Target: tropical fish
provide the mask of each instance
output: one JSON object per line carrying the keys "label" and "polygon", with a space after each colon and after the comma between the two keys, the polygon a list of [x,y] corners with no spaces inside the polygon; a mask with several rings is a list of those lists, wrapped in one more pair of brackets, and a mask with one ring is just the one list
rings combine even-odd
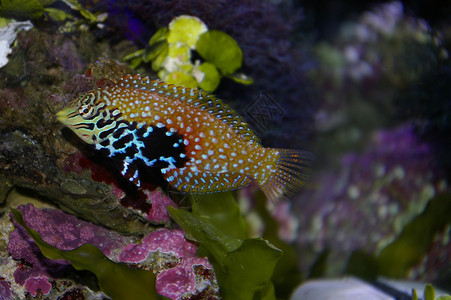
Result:
{"label": "tropical fish", "polygon": [[84,141],[119,163],[122,175],[137,186],[141,187],[140,173],[146,168],[158,168],[167,182],[176,189],[189,193],[206,193],[238,189],[246,186],[255,180],[270,200],[276,202],[291,196],[304,185],[311,158],[308,152],[263,147],[257,137],[242,117],[216,97],[201,90],[182,87],[138,75],[126,75],[118,81],[116,85],[91,91],[79,97],[57,114],[58,120],[73,131]]}

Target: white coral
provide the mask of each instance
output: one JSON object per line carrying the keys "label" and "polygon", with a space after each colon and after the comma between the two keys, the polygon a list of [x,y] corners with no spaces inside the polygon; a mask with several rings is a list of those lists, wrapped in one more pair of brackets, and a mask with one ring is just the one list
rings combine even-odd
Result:
{"label": "white coral", "polygon": [[13,43],[17,36],[17,32],[21,30],[30,30],[33,26],[29,20],[25,22],[12,22],[5,26],[0,28],[0,68],[4,67],[8,62],[8,55],[13,51],[9,46]]}

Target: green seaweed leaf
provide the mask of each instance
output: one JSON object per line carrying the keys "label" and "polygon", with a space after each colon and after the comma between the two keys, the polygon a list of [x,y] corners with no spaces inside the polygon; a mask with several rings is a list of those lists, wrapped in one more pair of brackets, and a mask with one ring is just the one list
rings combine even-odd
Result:
{"label": "green seaweed leaf", "polygon": [[[164,62],[167,56],[168,56],[169,48],[167,43],[161,43],[161,48],[160,46],[154,51],[156,52],[148,52],[151,53],[155,53],[155,56],[152,60],[152,68],[154,71],[158,71],[161,69]],[[154,54],[152,54],[152,58],[153,56]],[[149,59],[151,58],[147,58],[145,59]]]}
{"label": "green seaweed leaf", "polygon": [[276,299],[275,295],[275,291],[274,284],[271,282],[269,282],[264,288],[257,292],[255,297],[254,298],[254,299],[269,300],[274,300]]}
{"label": "green seaweed leaf", "polygon": [[237,42],[232,37],[227,34],[217,30],[211,30],[202,34],[197,42],[196,47],[197,52],[207,61],[215,65],[220,70],[223,75],[228,75],[232,74],[241,67],[243,56],[242,52]]}
{"label": "green seaweed leaf", "polygon": [[73,17],[62,10],[54,8],[45,8],[44,10],[48,15],[51,18],[56,21],[63,21],[67,19],[72,19]]}
{"label": "green seaweed leaf", "polygon": [[424,291],[424,297],[423,295],[424,300],[435,300],[435,291],[432,285],[430,284],[426,284]]}
{"label": "green seaweed leaf", "polygon": [[[451,296],[446,294],[441,296],[435,297],[435,291],[434,286],[428,283],[428,284],[425,285],[423,295],[423,300],[451,300]],[[418,297],[417,292],[414,288],[412,291],[412,300],[418,300]]]}
{"label": "green seaweed leaf", "polygon": [[202,81],[201,79],[198,84],[200,88],[206,91],[212,92],[216,89],[220,82],[221,76],[218,71],[216,67],[212,64],[207,62],[204,62],[197,67],[197,70],[204,74],[203,75]]}
{"label": "green seaweed leaf", "polygon": [[288,299],[291,293],[300,283],[303,277],[298,266],[298,254],[293,247],[280,239],[278,233],[280,224],[272,217],[267,208],[266,205],[267,198],[262,191],[259,191],[255,194],[254,199],[256,204],[255,208],[261,218],[262,218],[265,225],[265,231],[262,238],[269,240],[275,246],[283,252],[283,256],[279,260],[274,270],[272,277],[272,283],[274,284],[277,298],[284,299]]}
{"label": "green seaweed leaf", "polygon": [[29,18],[37,18],[42,17],[44,11],[43,5],[37,0],[1,0],[0,14],[4,16]]}
{"label": "green seaweed leaf", "polygon": [[15,219],[23,227],[32,238],[40,249],[44,256],[51,259],[64,259],[70,261],[73,267],[78,270],[86,270],[90,271],[96,275],[101,290],[114,299],[158,299],[155,286],[155,276],[152,272],[139,269],[130,269],[125,263],[116,263],[107,258],[96,246],[89,244],[85,244],[73,250],[61,250],[46,243],[36,231],[26,226],[22,214],[19,210],[11,208]]}
{"label": "green seaweed leaf", "polygon": [[282,252],[261,238],[246,239],[247,234],[245,224],[239,212],[239,208],[231,192],[199,196],[193,200],[192,213],[185,210],[171,207],[167,208],[171,216],[184,231],[187,238],[199,242],[198,255],[205,254],[214,267],[223,298],[228,299],[275,299],[274,288],[270,280],[277,262],[282,255]]}
{"label": "green seaweed leaf", "polygon": [[366,253],[365,251],[360,250],[356,250],[352,252],[348,262],[346,273],[351,274],[360,278],[367,280],[376,280],[378,276],[378,262],[375,256],[371,254]]}
{"label": "green seaweed leaf", "polygon": [[379,256],[372,255],[359,250],[353,252],[349,260],[346,272],[368,280],[373,280],[380,276],[395,277],[402,278],[406,276],[410,269],[418,263],[426,254],[437,232],[451,222],[451,194],[440,194],[431,199],[422,213],[405,226],[399,237],[380,252]]}
{"label": "green seaweed leaf", "polygon": [[412,291],[412,300],[418,300],[418,296],[416,291],[414,288]]}
{"label": "green seaweed leaf", "polygon": [[126,61],[131,60],[138,57],[142,57],[144,55],[145,51],[145,49],[141,49],[124,56],[123,60]]}
{"label": "green seaweed leaf", "polygon": [[406,225],[401,234],[395,241],[382,250],[377,260],[380,274],[385,276],[394,277],[404,277],[408,274],[409,269],[421,260],[427,252],[429,247],[433,240],[435,233],[437,232],[447,224],[451,222],[451,194],[442,194],[431,199],[422,214],[421,214]]}
{"label": "green seaweed leaf", "polygon": [[56,2],[58,0],[40,0],[38,1],[42,4],[41,5],[45,7],[46,6],[48,6]]}
{"label": "green seaweed leaf", "polygon": [[224,192],[220,193],[199,195],[195,197],[191,195],[192,210],[195,215],[208,221],[217,228],[221,229],[222,234],[231,237],[239,239],[243,239],[247,238],[247,228],[245,220],[241,217],[240,209],[232,193],[230,192]]}
{"label": "green seaweed leaf", "polygon": [[278,260],[282,255],[281,251],[262,239],[258,238],[256,239],[249,239],[245,240],[240,248],[232,252],[228,253],[224,265],[225,272],[224,277],[218,276],[221,288],[223,288],[223,295],[224,299],[253,299],[255,294],[265,288],[270,284],[270,280],[274,269]]}
{"label": "green seaweed leaf", "polygon": [[93,14],[87,10],[83,8],[80,8],[79,11],[82,16],[89,20],[93,22],[97,22],[97,17]]}
{"label": "green seaweed leaf", "polygon": [[155,33],[150,39],[149,42],[149,46],[151,46],[157,43],[164,42],[168,43],[167,42],[167,38],[169,33],[169,29],[166,27],[162,27],[164,28],[159,28]]}
{"label": "green seaweed leaf", "polygon": [[211,257],[221,265],[226,258],[228,253],[237,249],[241,246],[242,240],[231,237],[225,235],[209,221],[183,209],[178,209],[171,207],[167,207],[168,211],[177,224],[184,229],[186,238],[200,243],[204,249],[207,249],[210,258]]}
{"label": "green seaweed leaf", "polygon": [[158,56],[166,49],[168,48],[168,46],[167,37],[169,33],[169,29],[165,27],[157,30],[157,32],[153,35],[149,41],[149,48],[145,51],[144,62],[148,62],[154,60]]}
{"label": "green seaweed leaf", "polygon": [[145,56],[144,57],[144,62],[149,62],[153,60],[159,55],[166,49],[168,49],[168,44],[164,41],[159,41],[157,42],[152,44],[146,52]]}
{"label": "green seaweed leaf", "polygon": [[124,56],[123,59],[125,61],[130,61],[129,64],[131,69],[135,69],[136,68],[144,61],[145,49],[141,49]]}
{"label": "green seaweed leaf", "polygon": [[242,73],[236,73],[225,76],[241,84],[248,85],[253,84],[254,81],[252,77],[249,76]]}
{"label": "green seaweed leaf", "polygon": [[169,34],[167,38],[168,43],[182,43],[188,45],[190,48],[194,48],[198,40],[200,35],[208,30],[208,29],[204,22],[197,17],[185,15],[180,16],[176,17],[170,22],[169,27]]}

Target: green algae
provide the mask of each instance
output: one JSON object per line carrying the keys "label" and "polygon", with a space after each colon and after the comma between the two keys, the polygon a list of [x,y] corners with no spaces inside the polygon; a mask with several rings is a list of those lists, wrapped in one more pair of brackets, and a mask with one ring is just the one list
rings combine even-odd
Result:
{"label": "green algae", "polygon": [[279,232],[280,223],[273,218],[267,208],[266,203],[267,199],[262,191],[258,191],[255,196],[256,206],[256,210],[261,218],[262,218],[265,225],[265,230],[263,234],[263,238],[270,241],[276,247],[281,250],[283,254],[278,261],[272,275],[271,280],[274,285],[277,299],[288,299],[291,293],[301,282],[303,278],[298,266],[298,254],[293,246],[280,239],[278,231]]}
{"label": "green algae", "polygon": [[185,44],[191,48],[195,48],[199,38],[203,33],[208,31],[207,26],[199,18],[185,15],[177,17],[173,19],[169,25],[169,34],[167,39],[169,44],[179,42]]}
{"label": "green algae", "polygon": [[242,66],[243,54],[237,42],[230,36],[218,30],[211,30],[201,35],[196,45],[196,48],[198,52],[206,61],[211,63],[217,67],[223,75],[229,75],[234,73]]}
{"label": "green algae", "polygon": [[199,242],[198,256],[206,255],[214,267],[223,299],[275,299],[274,287],[271,281],[271,277],[278,261],[282,255],[281,251],[262,238],[248,238],[245,223],[239,212],[239,208],[231,193],[221,193],[197,197],[193,202],[193,212],[171,207],[167,208],[172,218],[184,229],[186,238]]}
{"label": "green algae", "polygon": [[[145,49],[140,49],[124,56],[123,60],[129,62],[131,68],[135,69],[144,63],[151,63],[152,69],[157,72],[160,79],[170,83],[192,88],[199,87],[204,90],[212,92],[217,88],[223,76],[241,84],[253,84],[252,78],[241,73],[236,73],[243,63],[243,53],[237,42],[229,34],[216,30],[208,30],[207,26],[197,17],[183,15],[174,18],[167,28],[161,28],[149,39],[149,47]],[[199,55],[192,55],[194,51]]]}

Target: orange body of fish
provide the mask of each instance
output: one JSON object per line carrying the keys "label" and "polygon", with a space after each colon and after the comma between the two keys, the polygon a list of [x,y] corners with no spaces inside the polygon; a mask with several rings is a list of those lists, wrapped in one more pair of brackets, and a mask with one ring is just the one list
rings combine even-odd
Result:
{"label": "orange body of fish", "polygon": [[276,202],[291,196],[303,186],[312,156],[307,152],[263,147],[257,137],[244,120],[231,108],[213,95],[200,90],[181,87],[138,75],[126,75],[115,86],[94,90],[79,97],[57,114],[58,119],[76,133],[80,138],[121,164],[121,173],[138,187],[141,187],[140,174],[144,168],[158,168],[170,185],[179,190],[190,193],[205,193],[237,189],[246,186],[254,179],[270,200]]}

